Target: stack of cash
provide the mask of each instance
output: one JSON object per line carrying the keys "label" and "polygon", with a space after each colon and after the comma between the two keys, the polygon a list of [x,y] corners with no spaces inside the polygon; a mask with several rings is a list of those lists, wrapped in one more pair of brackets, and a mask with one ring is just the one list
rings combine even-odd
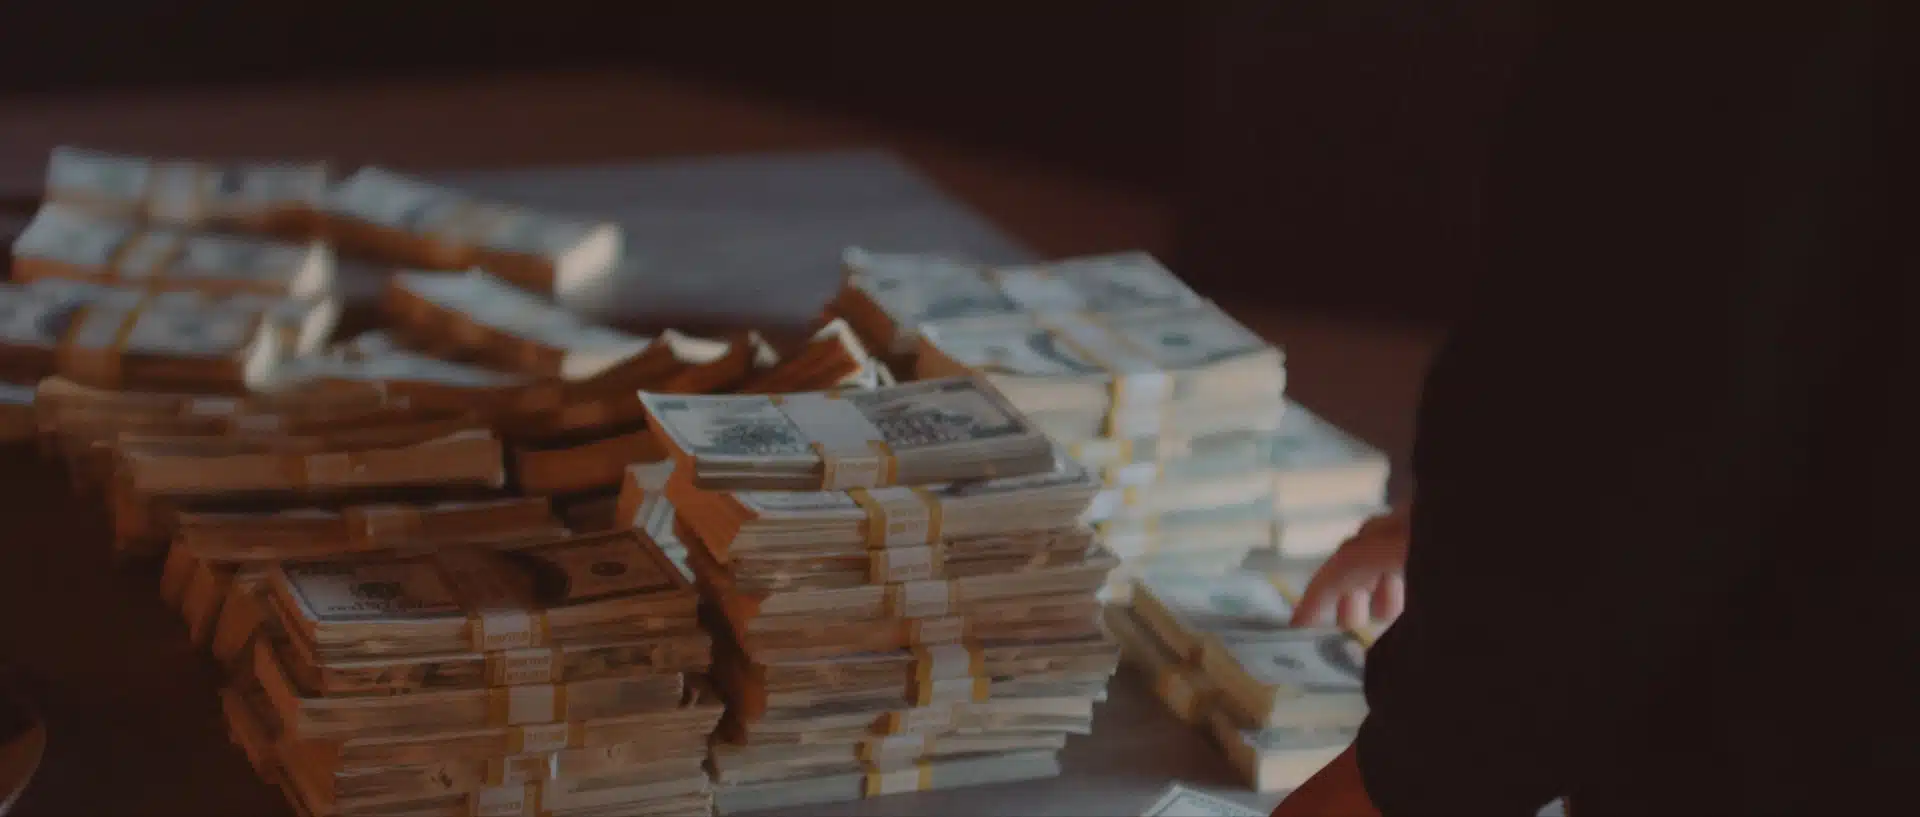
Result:
{"label": "stack of cash", "polygon": [[319,348],[341,315],[338,302],[332,299],[286,299],[245,292],[143,291],[57,278],[43,278],[27,284],[0,284],[0,368],[12,382],[34,381],[53,374],[106,388],[157,388],[239,393],[263,382],[288,358]]}
{"label": "stack of cash", "polygon": [[[1098,625],[1097,591],[1117,562],[1079,520],[1100,487],[1092,474],[1047,443],[984,382],[957,377],[861,392],[720,398],[644,397],[653,427],[674,454],[670,464],[629,469],[621,516],[638,525],[673,524],[707,604],[716,643],[714,678],[729,706],[712,750],[717,806],[724,813],[1055,775],[1066,735],[1085,733],[1120,656]],[[671,507],[649,501],[663,491]]]}
{"label": "stack of cash", "polygon": [[1109,607],[1104,621],[1125,652],[1126,660],[1145,674],[1168,707],[1181,719],[1209,730],[1256,791],[1293,789],[1350,745],[1366,710],[1362,686],[1363,641],[1354,634],[1334,628],[1291,629],[1291,591],[1259,573],[1237,572],[1219,576],[1155,574],[1136,581],[1131,607]]}
{"label": "stack of cash", "polygon": [[329,190],[323,207],[330,236],[346,251],[387,259],[400,266],[447,270],[482,267],[531,291],[550,293],[570,303],[600,291],[620,259],[623,239],[619,225],[546,215],[504,203],[491,202],[374,167],[364,167]]}
{"label": "stack of cash", "polygon": [[1364,521],[1386,509],[1390,462],[1385,454],[1296,403],[1289,401],[1271,457],[1275,467],[1274,510],[1276,521],[1274,544],[1277,555],[1286,561],[1317,564],[1355,532]]}
{"label": "stack of cash", "polygon": [[195,233],[169,228],[150,228],[131,222],[110,220],[67,207],[51,205],[42,208],[14,244],[14,280],[26,282],[46,278],[65,278],[137,289],[186,290],[213,292],[247,292],[291,298],[323,297],[334,289],[335,266],[330,247],[320,242],[296,244],[212,233]]}
{"label": "stack of cash", "polygon": [[709,736],[723,711],[703,676],[711,661],[711,641],[696,617],[698,598],[688,581],[643,535],[627,532],[265,563],[255,594],[260,621],[223,696],[231,730],[259,768],[282,786],[301,813],[335,815],[437,814],[704,815],[712,808],[711,782],[703,767]]}
{"label": "stack of cash", "polygon": [[308,239],[321,234],[320,215],[326,198],[329,174],[325,164],[253,163],[223,166],[201,161],[163,160],[123,156],[70,147],[58,147],[49,158],[45,193],[47,202],[109,218],[197,230],[231,230],[272,234]]}
{"label": "stack of cash", "polygon": [[1124,600],[1129,578],[1170,562],[1186,573],[1237,569],[1249,552],[1270,546],[1275,528],[1273,446],[1284,419],[1285,370],[1280,352],[1210,303],[1190,306],[1109,313],[1032,313],[926,322],[919,326],[922,345],[915,366],[922,378],[972,371],[989,379],[1051,436],[1100,473],[1109,490],[1094,504],[1090,518],[1101,526],[1109,546],[1127,562],[1105,593],[1109,600]]}
{"label": "stack of cash", "polygon": [[1040,264],[995,267],[936,255],[873,252],[851,247],[842,256],[848,280],[827,310],[844,319],[886,355],[907,357],[916,351],[922,326],[930,322],[1034,313],[1084,312],[1099,313],[1196,306],[1205,302],[1154,258],[1141,251],[1065,259]]}

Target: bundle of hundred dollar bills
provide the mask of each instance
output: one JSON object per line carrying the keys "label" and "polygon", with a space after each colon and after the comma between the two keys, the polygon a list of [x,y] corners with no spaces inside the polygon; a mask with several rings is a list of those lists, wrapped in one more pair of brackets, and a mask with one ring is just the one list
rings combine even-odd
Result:
{"label": "bundle of hundred dollar bills", "polygon": [[1125,564],[1102,594],[1109,601],[1125,601],[1132,578],[1171,566],[1183,572],[1221,573],[1239,568],[1251,552],[1275,550],[1294,560],[1323,556],[1385,502],[1386,458],[1286,399],[1282,352],[1191,290],[1147,253],[1125,253],[1011,267],[987,267],[935,256],[874,253],[856,249],[847,252],[848,282],[831,309],[895,352],[912,351],[915,375],[923,378],[968,373],[986,377],[1050,436],[1097,472],[1105,488],[1088,513]]}
{"label": "bundle of hundred dollar bills", "polygon": [[670,528],[708,604],[715,641],[714,677],[728,706],[712,751],[716,805],[721,813],[1052,776],[1067,735],[1086,733],[1120,655],[1099,627],[1096,593],[1117,561],[1079,519],[1100,488],[1093,474],[1050,445],[1034,426],[983,381],[963,377],[910,383],[871,391],[700,398],[644,396],[654,430],[674,453],[664,465],[630,467],[619,514],[649,530]]}
{"label": "bundle of hundred dollar bills", "polygon": [[1291,628],[1293,588],[1269,575],[1245,571],[1218,576],[1155,574],[1136,581],[1130,607],[1108,607],[1103,620],[1130,663],[1148,679],[1157,695],[1176,716],[1211,733],[1228,758],[1256,791],[1294,789],[1351,744],[1366,710],[1361,679],[1365,644],[1358,635],[1336,628]]}

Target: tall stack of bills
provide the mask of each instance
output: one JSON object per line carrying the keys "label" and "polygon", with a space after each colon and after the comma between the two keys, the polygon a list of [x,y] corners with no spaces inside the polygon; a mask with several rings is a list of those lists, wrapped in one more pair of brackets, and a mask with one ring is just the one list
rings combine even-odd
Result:
{"label": "tall stack of bills", "polygon": [[253,733],[253,754],[275,757],[279,780],[302,812],[318,815],[380,815],[402,813],[703,815],[711,810],[711,785],[704,765],[707,739],[722,711],[703,675],[711,660],[711,642],[696,618],[697,596],[685,578],[643,535],[617,532],[501,546],[454,546],[423,552],[269,563],[262,584],[263,622],[226,697],[236,736]]}
{"label": "tall stack of bills", "polygon": [[632,473],[635,517],[656,485],[663,485],[686,556],[707,603],[715,643],[714,677],[728,704],[712,753],[717,808],[724,813],[1050,776],[1068,734],[1085,734],[1118,661],[1118,649],[1099,628],[1096,592],[1117,562],[1080,518],[1100,487],[1090,472],[1056,451],[1028,420],[982,381],[954,377],[865,391],[699,398],[644,395],[652,426],[671,452],[671,473]]}

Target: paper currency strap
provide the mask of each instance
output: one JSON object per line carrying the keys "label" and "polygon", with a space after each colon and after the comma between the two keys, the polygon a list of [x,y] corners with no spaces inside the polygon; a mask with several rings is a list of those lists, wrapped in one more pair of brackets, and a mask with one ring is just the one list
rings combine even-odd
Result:
{"label": "paper currency strap", "polygon": [[1035,321],[1042,328],[1053,334],[1074,351],[1111,372],[1109,422],[1114,412],[1126,407],[1143,403],[1161,405],[1171,397],[1173,380],[1169,373],[1163,370],[1150,352],[1088,315],[1068,313],[1036,316]]}
{"label": "paper currency strap", "polygon": [[897,480],[898,462],[881,432],[852,404],[833,393],[801,393],[786,395],[769,395],[768,399],[801,433],[823,464],[823,489],[833,491],[891,486]]}
{"label": "paper currency strap", "polygon": [[894,794],[930,790],[932,782],[932,767],[925,761],[917,761],[912,765],[902,768],[891,770],[870,769],[865,776],[864,794],[867,798]]}
{"label": "paper currency strap", "polygon": [[577,721],[522,725],[516,726],[507,733],[507,753],[511,755],[541,752],[550,752],[583,747],[586,742],[586,722]]}
{"label": "paper currency strap", "polygon": [[891,487],[878,489],[852,488],[846,492],[865,514],[864,536],[867,547],[873,550],[936,544],[941,540],[943,510],[939,499],[923,487]]}
{"label": "paper currency strap", "polygon": [[879,758],[918,758],[929,754],[934,748],[935,736],[924,733],[905,733],[901,734],[872,737],[860,742],[856,748],[856,755],[859,760],[871,763]]}
{"label": "paper currency strap", "polygon": [[983,655],[977,645],[957,643],[915,646],[911,698],[916,706],[928,706],[937,701],[950,701],[956,698],[984,701],[989,697],[991,681],[985,670]]}
{"label": "paper currency strap", "polygon": [[884,585],[883,610],[885,616],[908,619],[908,625],[918,625],[921,620],[929,620],[939,617],[949,617],[954,609],[958,594],[950,581],[941,579],[929,579],[894,583]]}
{"label": "paper currency strap", "polygon": [[396,505],[349,506],[343,513],[349,537],[356,544],[371,546],[389,542],[400,542],[418,538],[424,525],[424,516],[418,508]]}
{"label": "paper currency strap", "polygon": [[869,582],[879,584],[890,584],[931,580],[944,578],[945,550],[938,544],[875,550],[869,552]]}
{"label": "paper currency strap", "polygon": [[168,234],[145,230],[131,230],[111,250],[102,268],[115,283],[125,283],[128,277],[124,267],[132,255],[145,244],[151,241],[166,241],[163,249],[154,254],[151,265],[142,277],[148,277],[153,285],[159,283],[150,279],[161,277],[181,261],[186,252],[186,241],[176,234]]}
{"label": "paper currency strap", "polygon": [[492,758],[486,761],[484,785],[491,787],[523,785],[528,782],[558,779],[562,755],[557,751]]}
{"label": "paper currency strap", "polygon": [[469,814],[473,817],[533,817],[548,814],[542,807],[544,785],[539,780],[516,785],[498,786],[479,790],[469,796]]}
{"label": "paper currency strap", "polygon": [[563,684],[528,684],[526,685],[489,687],[487,691],[488,723],[492,726],[525,726],[531,724],[551,724],[566,720],[568,705],[568,687]]}
{"label": "paper currency strap", "polygon": [[63,372],[78,379],[117,385],[121,379],[121,366],[125,348],[152,298],[149,294],[129,307],[117,309],[107,305],[91,304],[77,308],[62,339],[58,354]]}

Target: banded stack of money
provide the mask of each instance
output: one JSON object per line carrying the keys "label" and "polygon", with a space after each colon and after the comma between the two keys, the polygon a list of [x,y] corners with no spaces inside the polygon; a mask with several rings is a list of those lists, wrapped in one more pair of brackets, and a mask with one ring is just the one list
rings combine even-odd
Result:
{"label": "banded stack of money", "polygon": [[145,290],[188,290],[221,293],[243,292],[291,298],[323,297],[334,291],[335,264],[330,247],[323,243],[289,244],[255,238],[158,228],[97,217],[71,208],[52,205],[41,208],[13,246],[14,280],[28,282],[45,278],[60,278]]}
{"label": "banded stack of money", "polygon": [[828,311],[845,319],[880,352],[896,357],[914,354],[924,324],[948,320],[1029,313],[1091,312],[1099,314],[1148,309],[1197,306],[1204,301],[1147,252],[1128,252],[1080,257],[1029,265],[991,266],[939,255],[872,252],[856,247],[843,252],[846,281]]}
{"label": "banded stack of money", "polygon": [[1160,564],[1177,563],[1182,571],[1235,569],[1250,551],[1268,546],[1273,536],[1273,471],[1269,449],[1283,420],[1285,371],[1280,352],[1210,303],[1167,309],[1144,309],[1110,314],[1033,312],[923,323],[916,372],[925,378],[969,371],[990,380],[1055,440],[1098,469],[1111,490],[1095,502],[1089,519],[1101,525],[1109,546],[1128,563],[1107,590],[1109,600],[1124,599],[1128,579]]}
{"label": "banded stack of money", "polygon": [[1390,464],[1385,454],[1297,403],[1289,403],[1271,456],[1276,472],[1273,498],[1276,521],[1274,541],[1277,554],[1288,560],[1321,561],[1358,530],[1362,523],[1386,509]]}
{"label": "banded stack of money", "polygon": [[189,291],[145,292],[61,279],[41,279],[25,285],[0,284],[0,367],[17,383],[59,374],[80,382],[108,388],[153,388],[239,393],[264,380],[285,358],[319,346],[333,329],[340,313],[337,300],[289,300],[244,293],[212,295]]}
{"label": "banded stack of money", "polygon": [[118,553],[133,558],[159,556],[176,531],[181,511],[324,509],[369,502],[397,502],[487,498],[498,495],[505,479],[500,441],[484,429],[467,429],[433,439],[386,448],[352,448],[317,451],[281,448],[287,437],[256,440],[251,450],[183,451],[160,444],[127,442],[115,445],[115,468],[106,491]]}
{"label": "banded stack of money", "polygon": [[376,167],[366,167],[334,186],[326,197],[325,212],[330,236],[346,251],[383,259],[396,266],[449,270],[482,267],[524,289],[553,294],[572,304],[602,292],[620,260],[623,237],[618,224],[544,214],[505,203],[488,201]]}
{"label": "banded stack of money", "polygon": [[697,594],[646,538],[631,531],[562,538],[507,548],[451,546],[432,551],[269,563],[259,596],[262,622],[222,702],[236,737],[303,813],[334,815],[438,814],[690,815],[710,813],[712,783],[703,767],[709,735],[723,713],[703,675],[711,660],[711,641],[696,617]]}
{"label": "banded stack of money", "polygon": [[642,394],[649,426],[662,440],[676,464],[676,475],[703,489],[798,491],[886,487],[1046,472],[1056,459],[1047,438],[990,385],[978,379],[958,377],[908,383],[874,390],[763,395],[706,396]]}
{"label": "banded stack of money", "polygon": [[1351,743],[1366,710],[1362,689],[1363,639],[1336,628],[1290,629],[1292,610],[1288,589],[1264,574],[1237,572],[1222,577],[1158,573],[1136,582],[1131,608],[1109,608],[1106,620],[1134,664],[1155,679],[1156,689],[1182,719],[1207,729],[1256,791],[1271,791],[1295,788]]}
{"label": "banded stack of money", "polygon": [[61,377],[43,379],[35,389],[35,422],[46,455],[63,458],[77,487],[87,494],[105,482],[111,472],[113,447],[123,441],[137,441],[180,452],[244,451],[266,440],[289,451],[407,444],[442,436],[472,425],[456,413],[416,411],[372,393],[324,394],[306,391],[276,395],[232,396],[178,393],[117,391],[86,386]]}
{"label": "banded stack of money", "polygon": [[208,162],[130,157],[65,146],[54,149],[49,159],[45,195],[46,202],[107,217],[196,230],[232,230],[273,234],[308,239],[321,234],[320,214],[327,194],[328,170],[322,163],[250,163],[223,165]]}
{"label": "banded stack of money", "polygon": [[[717,451],[659,466],[630,469],[622,514],[643,526],[671,518],[708,607],[716,644],[714,677],[728,704],[711,758],[721,813],[1051,775],[1068,734],[1085,734],[1119,660],[1118,647],[1099,630],[1097,591],[1117,562],[1078,519],[1100,486],[1089,470],[1051,450],[1047,468],[1023,474],[945,483],[782,492],[702,487],[688,467],[709,463]],[[961,427],[1006,428],[1007,417],[974,420]],[[726,437],[717,414],[704,425],[712,440]],[[670,507],[648,502],[662,484]]]}

